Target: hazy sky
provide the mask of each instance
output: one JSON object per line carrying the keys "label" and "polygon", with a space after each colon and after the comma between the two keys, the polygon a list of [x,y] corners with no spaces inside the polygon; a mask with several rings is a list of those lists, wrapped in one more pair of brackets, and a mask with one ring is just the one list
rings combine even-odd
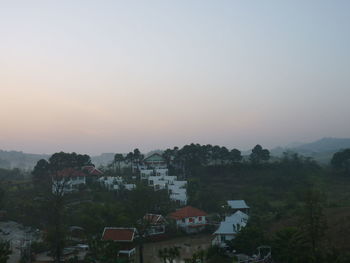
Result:
{"label": "hazy sky", "polygon": [[126,152],[136,147],[143,151],[183,145],[192,142],[205,144],[209,143],[250,150],[257,142],[268,148],[294,141],[310,141],[326,136],[350,138],[350,1],[294,0],[235,1],[173,0],[146,1],[32,0],[5,0],[0,2],[0,149],[40,153],[50,153],[63,150],[94,154],[105,152]]}

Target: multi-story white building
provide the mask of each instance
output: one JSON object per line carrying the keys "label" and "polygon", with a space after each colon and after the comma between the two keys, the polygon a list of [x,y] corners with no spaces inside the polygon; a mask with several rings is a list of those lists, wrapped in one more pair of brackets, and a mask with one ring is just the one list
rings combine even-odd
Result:
{"label": "multi-story white building", "polygon": [[119,190],[123,188],[124,188],[127,190],[132,190],[136,188],[136,185],[134,184],[126,184],[123,179],[122,177],[107,176],[103,176],[98,179],[99,183],[108,189],[111,190]]}
{"label": "multi-story white building", "polygon": [[147,179],[151,176],[168,176],[168,169],[164,168],[160,168],[162,169],[140,169],[140,175],[141,179]]}
{"label": "multi-story white building", "polygon": [[173,183],[168,185],[168,190],[170,195],[170,199],[174,200],[183,205],[186,205],[187,203],[187,191],[186,189],[187,181],[173,181]]}

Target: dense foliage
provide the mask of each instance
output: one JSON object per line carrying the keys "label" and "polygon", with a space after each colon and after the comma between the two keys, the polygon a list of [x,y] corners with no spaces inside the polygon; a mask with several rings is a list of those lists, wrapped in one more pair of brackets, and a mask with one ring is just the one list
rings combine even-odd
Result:
{"label": "dense foliage", "polygon": [[[245,199],[251,208],[251,219],[248,225],[240,234],[231,245],[237,250],[243,253],[252,254],[260,244],[271,245],[275,259],[279,262],[325,262],[331,258],[338,260],[333,262],[346,262],[345,250],[349,249],[348,231],[350,214],[346,208],[350,206],[350,199],[347,193],[350,186],[350,177],[338,176],[347,174],[349,160],[348,149],[334,155],[330,166],[321,167],[311,159],[300,156],[294,153],[286,153],[280,158],[270,158],[269,152],[259,145],[255,146],[249,156],[243,156],[239,150],[209,145],[190,144],[180,148],[168,149],[162,153],[170,168],[170,174],[188,179],[188,188],[189,204],[204,210],[219,219],[223,213],[226,200],[235,199]],[[59,153],[53,155],[48,161],[40,160],[33,171],[33,181],[24,180],[24,174],[18,170],[0,170],[0,175],[3,200],[3,206],[9,218],[46,231],[46,240],[53,250],[64,245],[71,226],[77,226],[84,229],[86,237],[99,238],[105,226],[136,226],[139,219],[147,212],[167,215],[178,206],[170,200],[166,190],[156,191],[129,175],[137,175],[137,171],[121,169],[123,162],[137,164],[144,156],[136,149],[125,156],[116,153],[112,166],[104,167],[105,174],[123,176],[127,180],[138,185],[135,190],[109,191],[91,180],[87,188],[56,199],[51,195],[46,183],[51,173],[64,168],[80,168],[91,163],[90,157],[86,155]],[[211,259],[222,258],[224,263],[225,256],[213,250]],[[58,243],[57,234],[61,236]]]}

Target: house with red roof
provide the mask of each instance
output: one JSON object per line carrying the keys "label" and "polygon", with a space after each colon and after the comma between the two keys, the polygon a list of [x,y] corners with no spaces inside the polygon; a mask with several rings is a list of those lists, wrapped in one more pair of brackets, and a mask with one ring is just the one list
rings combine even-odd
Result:
{"label": "house with red roof", "polygon": [[174,212],[169,215],[170,218],[176,221],[176,225],[187,233],[196,233],[202,231],[205,227],[207,225],[206,220],[207,213],[199,209],[195,208],[191,206],[187,206],[185,207],[180,209]]}
{"label": "house with red roof", "polygon": [[102,240],[106,241],[110,240],[118,243],[120,246],[119,254],[122,256],[124,255],[125,256],[130,257],[136,253],[136,247],[135,238],[137,234],[136,228],[132,228],[112,227],[105,227],[102,236]]}
{"label": "house with red roof", "polygon": [[145,222],[148,227],[147,228],[147,235],[150,236],[155,236],[164,235],[165,233],[166,220],[165,219],[162,215],[158,214],[154,214],[148,213],[143,217],[143,221]]}
{"label": "house with red roof", "polygon": [[95,167],[96,166],[90,165],[88,166],[84,166],[83,165],[82,170],[90,175],[95,176],[102,176],[103,174],[103,172]]}
{"label": "house with red roof", "polygon": [[72,168],[66,168],[64,169],[56,172],[51,175],[52,183],[52,193],[58,195],[75,191],[79,189],[79,186],[87,184],[86,183],[86,178],[87,174],[80,170],[79,170]]}

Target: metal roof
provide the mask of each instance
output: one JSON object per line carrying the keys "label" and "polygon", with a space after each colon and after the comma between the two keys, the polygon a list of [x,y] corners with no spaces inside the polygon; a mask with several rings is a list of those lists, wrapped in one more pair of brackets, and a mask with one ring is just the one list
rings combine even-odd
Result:
{"label": "metal roof", "polygon": [[230,207],[234,209],[249,209],[249,207],[244,200],[228,200],[227,202]]}

